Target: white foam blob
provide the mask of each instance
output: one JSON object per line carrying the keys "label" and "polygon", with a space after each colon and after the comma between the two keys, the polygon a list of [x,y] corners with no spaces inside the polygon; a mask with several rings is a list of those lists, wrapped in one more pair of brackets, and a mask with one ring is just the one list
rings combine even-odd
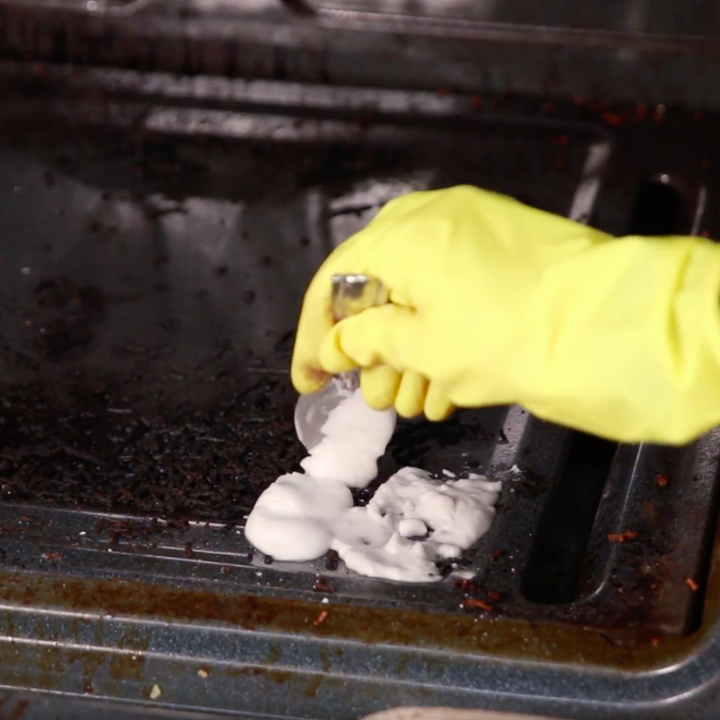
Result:
{"label": "white foam blob", "polygon": [[444,482],[432,479],[428,473],[417,468],[407,467],[400,470],[378,489],[369,504],[375,506],[381,514],[392,514],[399,515],[406,519],[419,520],[432,529],[429,538],[440,544],[449,544],[464,548],[469,547],[489,529],[495,514],[494,506],[498,499],[502,483],[484,480],[478,475],[471,475],[467,478]]}
{"label": "white foam blob", "polygon": [[396,420],[395,410],[376,411],[366,404],[360,390],[356,390],[329,413],[327,420],[321,429],[323,439],[310,451],[310,455],[300,463],[306,473],[315,477],[330,478],[353,488],[365,488],[377,475],[377,461],[384,453],[394,431]]}
{"label": "white foam blob", "polygon": [[282,561],[308,561],[323,555],[328,549],[332,541],[334,524],[353,504],[352,494],[348,488],[341,484],[331,480],[315,478],[298,473],[291,473],[280,477],[261,494],[246,522],[245,533],[249,542],[265,554]]}
{"label": "white foam blob", "polygon": [[398,531],[400,535],[406,538],[422,538],[428,534],[428,528],[422,520],[416,519],[401,519],[398,524]]}
{"label": "white foam blob", "polygon": [[[433,479],[427,472],[407,466],[399,471],[378,488],[365,508],[356,507],[346,513],[343,520],[337,527],[332,545],[348,568],[360,574],[405,582],[431,582],[441,579],[436,563],[440,559],[458,557],[488,530],[493,520],[501,483],[488,481],[477,475],[447,482]],[[424,535],[429,529],[428,539],[421,541],[409,539],[414,536]]]}
{"label": "white foam blob", "polygon": [[393,410],[379,412],[367,407],[358,389],[331,411],[322,429],[323,438],[301,464],[306,474],[296,473],[281,476],[261,495],[247,520],[245,532],[249,541],[264,553],[282,561],[304,561],[316,559],[332,548],[337,551],[347,568],[362,575],[403,582],[436,582],[442,578],[437,565],[439,559],[457,557],[487,532],[493,520],[501,482],[491,482],[478,475],[443,482],[416,468],[403,468],[381,485],[365,507],[352,507],[351,487],[366,487],[377,475],[377,460],[383,455],[394,431],[396,416]]}
{"label": "white foam blob", "polygon": [[434,582],[442,579],[435,561],[437,556],[430,544],[410,540],[402,537],[399,533],[393,532],[385,543],[374,545],[357,544],[344,542],[340,532],[332,544],[332,548],[336,550],[348,569],[362,575],[389,580],[415,583]]}

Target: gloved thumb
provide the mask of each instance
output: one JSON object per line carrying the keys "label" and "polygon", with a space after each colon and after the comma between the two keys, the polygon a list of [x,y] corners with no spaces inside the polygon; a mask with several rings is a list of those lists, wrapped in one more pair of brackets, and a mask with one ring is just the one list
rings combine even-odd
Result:
{"label": "gloved thumb", "polygon": [[346,372],[356,367],[370,368],[382,365],[389,366],[400,373],[412,368],[412,357],[419,328],[419,324],[414,309],[389,303],[381,306],[367,309],[357,315],[345,319],[334,325],[321,342],[318,355],[319,362],[323,370],[332,374]]}

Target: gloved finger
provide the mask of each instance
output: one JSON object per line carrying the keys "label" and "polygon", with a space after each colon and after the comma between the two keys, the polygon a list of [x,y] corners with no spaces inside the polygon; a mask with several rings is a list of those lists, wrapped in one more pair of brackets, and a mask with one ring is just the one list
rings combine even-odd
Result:
{"label": "gloved finger", "polygon": [[412,309],[394,304],[388,304],[367,309],[357,315],[345,319],[333,326],[321,341],[318,355],[321,368],[326,372],[333,374],[347,371],[355,367],[367,368],[382,365],[388,365],[401,372],[409,369],[408,360],[412,359],[418,329],[416,316]]}
{"label": "gloved finger", "polygon": [[381,365],[361,370],[360,385],[366,404],[376,410],[384,410],[393,406],[399,387],[401,379],[401,374],[388,365]]}
{"label": "gloved finger", "polygon": [[360,258],[356,257],[353,249],[361,237],[362,232],[343,243],[332,252],[316,273],[306,291],[298,324],[291,366],[291,380],[296,390],[302,394],[311,393],[320,389],[328,382],[332,373],[322,368],[318,356],[320,344],[335,323],[332,311],[332,286],[331,279],[334,273],[343,274],[365,272]]}
{"label": "gloved finger", "polygon": [[417,372],[411,371],[407,371],[403,374],[395,400],[395,407],[399,416],[406,418],[412,418],[420,415],[423,411],[425,398],[428,387],[428,383],[427,379]]}
{"label": "gloved finger", "polygon": [[431,421],[443,421],[453,412],[455,408],[437,382],[430,382],[425,398],[424,407],[424,413],[427,419]]}

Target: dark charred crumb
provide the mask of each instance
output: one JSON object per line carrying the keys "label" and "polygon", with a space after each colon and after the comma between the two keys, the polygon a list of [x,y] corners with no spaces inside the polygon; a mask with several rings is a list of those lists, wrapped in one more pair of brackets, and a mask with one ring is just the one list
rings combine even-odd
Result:
{"label": "dark charred crumb", "polygon": [[505,551],[500,549],[495,549],[491,554],[491,560],[496,561],[500,559],[505,555]]}
{"label": "dark charred crumb", "polygon": [[192,542],[189,541],[185,543],[184,548],[184,552],[187,557],[193,557],[194,553],[193,552],[193,547]]}
{"label": "dark charred crumb", "polygon": [[372,126],[376,121],[376,116],[370,113],[364,113],[356,117],[356,123],[360,129],[365,130]]}
{"label": "dark charred crumb", "polygon": [[322,579],[318,578],[313,586],[313,590],[318,592],[327,593],[331,594],[336,592],[336,588],[328,583]]}
{"label": "dark charred crumb", "polygon": [[257,294],[252,290],[248,290],[242,293],[242,298],[245,303],[249,305],[253,303]]}
{"label": "dark charred crumb", "polygon": [[273,557],[269,555],[264,555],[263,559],[263,563],[266,565],[271,565],[275,562],[274,561]]}
{"label": "dark charred crumb", "polygon": [[0,535],[5,535],[5,534],[9,535],[13,533],[18,533],[22,532],[22,528],[16,528],[0,527]]}
{"label": "dark charred crumb", "polygon": [[228,266],[224,265],[223,265],[216,267],[213,272],[213,274],[217,277],[222,277],[228,274],[229,270]]}
{"label": "dark charred crumb", "polygon": [[54,561],[58,561],[62,559],[62,554],[55,552],[46,552],[41,555],[41,560]]}
{"label": "dark charred crumb", "polygon": [[331,549],[325,554],[324,558],[326,570],[331,571],[335,571],[338,569],[340,560],[339,556],[337,552]]}
{"label": "dark charred crumb", "polygon": [[478,589],[476,585],[472,581],[465,579],[458,579],[455,583],[455,588],[464,592],[471,593],[475,593]]}

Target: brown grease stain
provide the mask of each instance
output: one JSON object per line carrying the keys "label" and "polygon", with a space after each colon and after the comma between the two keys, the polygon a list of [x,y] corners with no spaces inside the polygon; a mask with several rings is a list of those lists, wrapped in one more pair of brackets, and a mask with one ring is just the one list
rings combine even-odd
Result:
{"label": "brown grease stain", "polygon": [[[122,616],[148,617],[170,622],[209,622],[255,630],[285,633],[302,633],[322,637],[427,649],[441,648],[460,653],[490,653],[500,656],[547,661],[548,656],[559,662],[600,664],[635,669],[658,669],[685,657],[713,621],[706,618],[704,629],[691,637],[664,643],[661,652],[643,640],[643,631],[629,628],[614,630],[566,626],[553,623],[536,624],[516,619],[438,614],[338,605],[333,608],[333,623],[314,627],[311,622],[317,615],[317,604],[281,598],[262,598],[246,595],[170,588],[131,581],[78,580],[0,573],[0,601],[11,604],[64,607],[77,612],[93,612]],[[715,567],[710,585],[708,607],[718,610],[720,585]],[[127,673],[137,677],[138,668],[126,660],[116,660],[114,672],[119,678]],[[105,658],[89,659],[82,653],[87,678]],[[127,636],[132,648],[143,649],[143,638]],[[277,646],[267,656],[271,664],[280,657]],[[627,647],[630,638],[637,640],[639,646]],[[616,644],[607,643],[607,636],[619,638]],[[323,659],[323,669],[331,667],[328,659]],[[100,622],[94,632],[103,635]]]}
{"label": "brown grease stain", "polygon": [[238,677],[250,675],[263,677],[271,680],[278,684],[282,684],[293,679],[293,672],[289,671],[269,669],[261,666],[250,666],[252,667],[233,668],[231,667],[226,670],[229,677]]}

